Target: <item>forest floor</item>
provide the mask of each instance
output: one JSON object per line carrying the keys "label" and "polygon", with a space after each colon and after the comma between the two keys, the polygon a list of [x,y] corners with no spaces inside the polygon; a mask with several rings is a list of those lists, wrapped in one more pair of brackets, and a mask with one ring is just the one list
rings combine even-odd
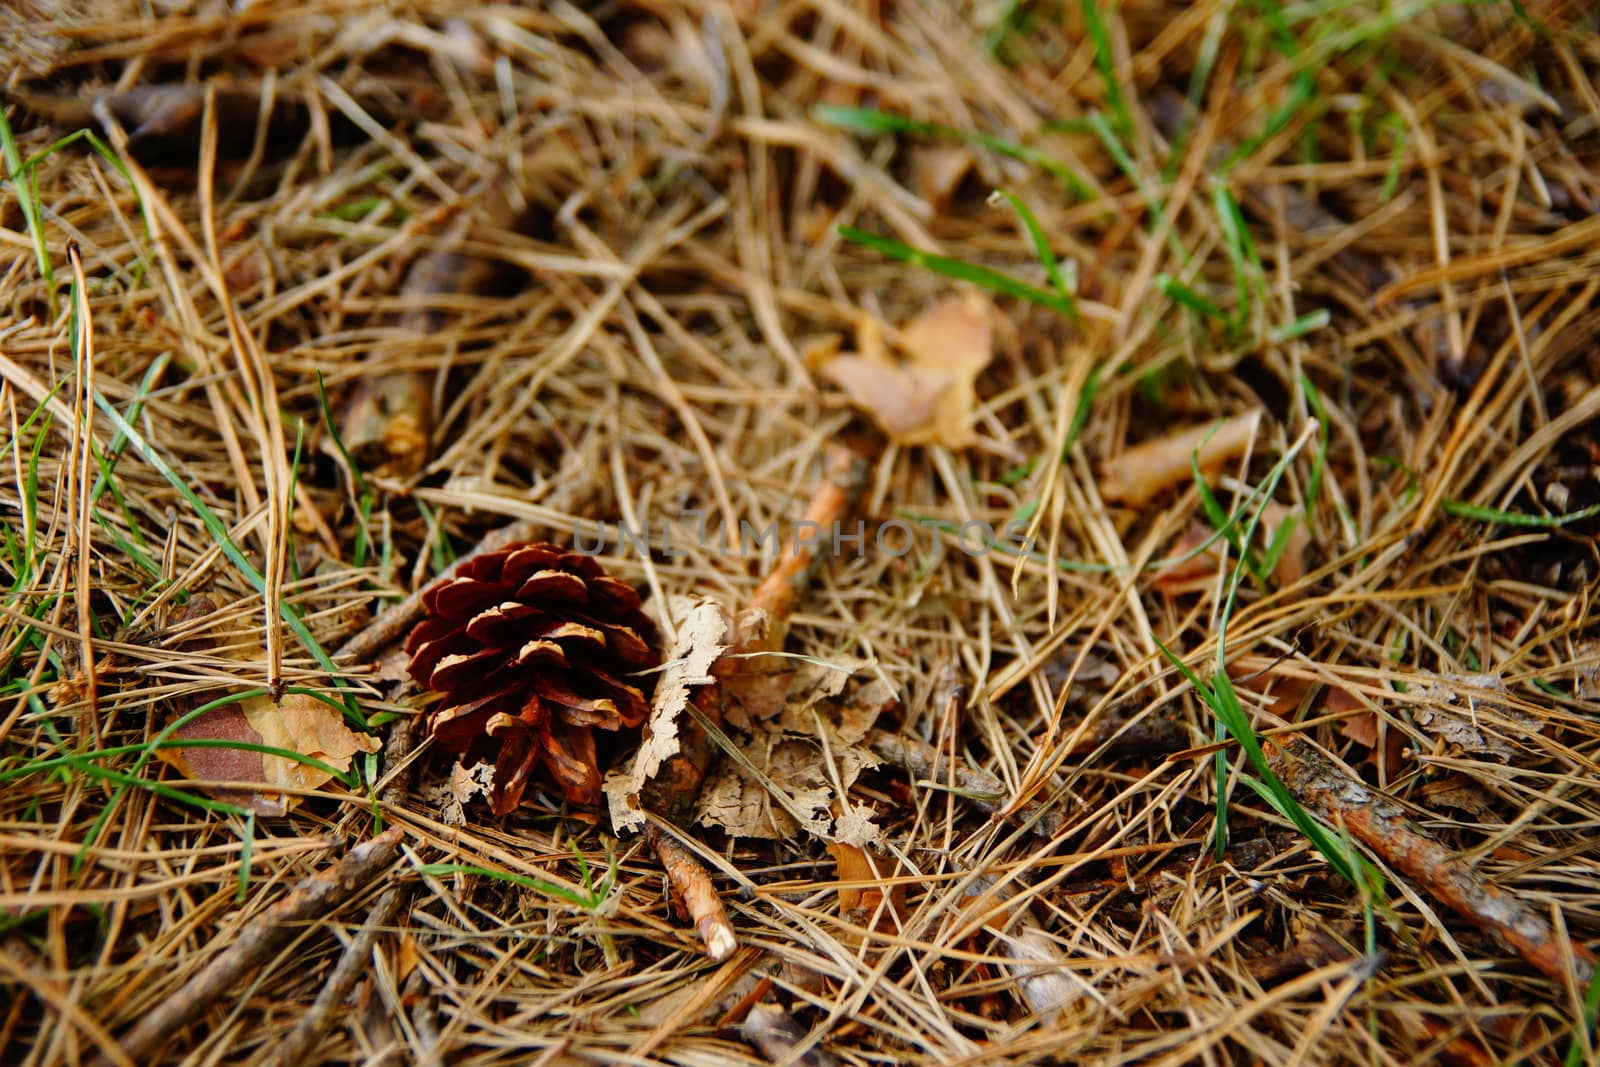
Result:
{"label": "forest floor", "polygon": [[[0,1061],[11,1063],[893,1064],[1596,1063],[1600,919],[1600,479],[1600,24],[1586,2],[900,2],[713,0],[530,4],[18,0],[0,13],[0,841]],[[598,806],[536,771],[517,801],[499,764],[458,765],[405,664],[418,592],[491,538],[581,547],[641,595],[664,668],[617,675],[654,696],[644,750],[702,757],[692,774],[649,776],[637,731],[598,732],[608,791]]]}

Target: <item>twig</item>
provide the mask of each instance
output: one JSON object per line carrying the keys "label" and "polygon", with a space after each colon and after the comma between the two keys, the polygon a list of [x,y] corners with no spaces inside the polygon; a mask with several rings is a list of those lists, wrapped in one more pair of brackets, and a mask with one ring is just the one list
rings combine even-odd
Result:
{"label": "twig", "polygon": [[809,587],[818,558],[814,545],[820,541],[832,544],[831,532],[835,524],[854,512],[868,481],[867,463],[858,455],[840,446],[831,450],[826,478],[811,498],[790,542],[754,593],[748,610],[740,617],[736,638],[740,652],[767,651],[781,648],[794,607],[802,593]]}
{"label": "twig", "polygon": [[379,792],[379,801],[382,805],[394,807],[402,804],[409,789],[416,764],[414,760],[406,762],[416,751],[421,719],[420,715],[403,716],[393,722],[383,750],[383,765],[385,772],[392,775]]}
{"label": "twig", "polygon": [[[335,911],[394,860],[404,831],[395,827],[356,847],[329,869],[301,880],[290,893],[247,924],[222,954],[188,980],[177,993],[167,997],[137,1024],[119,1042],[127,1057],[137,1063],[154,1063],[153,1053],[178,1029],[192,1023],[220,998],[234,990],[245,974],[266,962],[302,931],[302,924]],[[96,1063],[112,1062],[103,1056]]]}
{"label": "twig", "polygon": [[401,890],[394,886],[382,894],[369,912],[359,932],[350,942],[310,1008],[275,1051],[271,1062],[286,1067],[308,1062],[309,1054],[328,1023],[330,1013],[345,1004],[358,982],[367,976],[367,969],[374,943],[400,908]]}
{"label": "twig", "polygon": [[1433,897],[1486,932],[1538,970],[1558,982],[1576,981],[1581,988],[1593,978],[1595,955],[1577,942],[1569,946],[1574,965],[1570,974],[1565,965],[1567,946],[1560,944],[1550,923],[1534,910],[1482,876],[1409,821],[1405,810],[1393,800],[1342,772],[1301,737],[1282,742],[1263,741],[1275,773],[1313,814],[1344,829],[1393,867],[1413,879]]}
{"label": "twig", "polygon": [[1352,953],[1323,931],[1311,931],[1287,949],[1244,961],[1245,969],[1255,981],[1264,987],[1272,987],[1316,969],[1353,958]]}
{"label": "twig", "polygon": [[658,825],[650,823],[646,831],[646,836],[661,863],[675,902],[684,914],[694,923],[710,959],[716,962],[723,962],[737,949],[738,943],[726,910],[706,870],[689,851],[668,833],[662,831]]}
{"label": "twig", "polygon": [[[978,810],[994,818],[1005,810],[1008,791],[1000,779],[980,769],[968,767],[920,739],[885,730],[874,730],[867,736],[867,743],[873,752],[888,762],[903,767],[914,781],[924,780],[947,786],[960,798]],[[1014,821],[1026,824],[1036,835],[1052,838],[1061,827],[1062,817],[1059,813],[1047,810],[1037,802],[1030,802],[1009,816]]]}
{"label": "twig", "polygon": [[[341,414],[341,438],[358,466],[399,480],[414,478],[429,460],[434,420],[433,371],[388,369],[362,375],[346,395]],[[485,194],[467,218],[460,219],[440,245],[420,255],[411,265],[399,293],[406,308],[397,318],[397,332],[404,337],[431,337],[448,327],[455,315],[432,306],[440,296],[493,292],[511,272],[504,260],[466,251],[464,246],[475,233],[520,229],[527,213],[510,179],[504,177]],[[368,354],[365,362],[380,366],[393,362],[392,353],[378,347]]]}

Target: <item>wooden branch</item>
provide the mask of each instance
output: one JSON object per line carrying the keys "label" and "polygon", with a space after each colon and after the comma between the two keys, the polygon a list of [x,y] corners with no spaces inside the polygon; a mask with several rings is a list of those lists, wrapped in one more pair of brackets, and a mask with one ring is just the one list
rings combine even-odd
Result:
{"label": "wooden branch", "polygon": [[401,907],[401,891],[399,887],[392,887],[382,894],[369,912],[358,933],[345,948],[337,964],[310,1008],[283,1042],[274,1049],[270,1062],[281,1067],[293,1067],[308,1062],[317,1041],[329,1023],[331,1014],[342,1010],[359,981],[367,977],[373,945]]}
{"label": "wooden branch", "polygon": [[[305,924],[333,913],[393,862],[403,834],[402,828],[395,827],[354,848],[329,869],[301,880],[286,896],[247,923],[226,949],[136,1024],[119,1042],[127,1058],[139,1063],[153,1063],[158,1058],[154,1054],[174,1032],[197,1021],[212,1004],[235,990],[246,974],[269,960],[302,931]],[[103,1056],[96,1063],[111,1062]]]}
{"label": "wooden branch", "polygon": [[[867,734],[867,744],[875,754],[888,762],[904,768],[912,780],[929,780],[947,786],[964,802],[994,818],[1006,811],[1008,791],[1001,780],[985,771],[967,766],[957,759],[953,763],[949,756],[928,743],[902,733],[876,729]],[[1028,803],[1009,815],[1009,820],[1026,826],[1039,837],[1053,837],[1060,828],[1063,816],[1036,803]]]}
{"label": "wooden branch", "polygon": [[[1411,823],[1404,808],[1384,794],[1347,775],[1301,737],[1282,741],[1262,739],[1274,772],[1311,812],[1336,827],[1342,827],[1386,862],[1416,882],[1428,894],[1492,936],[1495,940],[1559,983],[1574,981],[1581,990],[1595,974],[1595,956],[1581,944],[1562,945],[1548,919],[1492,882]],[[1575,967],[1569,972],[1566,962],[1569,953]]]}
{"label": "wooden branch", "polygon": [[738,947],[736,936],[726,910],[705,868],[693,854],[668,833],[652,822],[647,828],[646,837],[662,865],[674,901],[685,916],[694,923],[710,959],[718,963],[726,960]]}

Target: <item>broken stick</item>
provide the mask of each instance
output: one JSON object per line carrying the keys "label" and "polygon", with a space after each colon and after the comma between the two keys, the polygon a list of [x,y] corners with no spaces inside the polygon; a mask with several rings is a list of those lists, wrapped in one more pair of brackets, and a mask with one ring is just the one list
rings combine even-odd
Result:
{"label": "broken stick", "polygon": [[[434,383],[437,371],[404,368],[406,352],[380,346],[368,354],[364,362],[374,368],[358,378],[343,400],[341,415],[341,440],[356,464],[381,476],[405,481],[419,474],[430,458],[434,420]],[[523,229],[529,211],[508,178],[496,184],[458,220],[437,246],[422,254],[412,263],[401,288],[402,311],[394,325],[404,344],[439,335],[457,316],[438,307],[441,298],[494,293],[513,271],[503,260],[467,251],[468,240],[477,235]]]}
{"label": "broken stick", "polygon": [[[187,981],[176,994],[165,999],[118,1041],[127,1057],[137,1063],[155,1063],[155,1053],[174,1032],[198,1019],[212,1004],[237,988],[246,974],[269,960],[302,931],[305,923],[334,912],[394,861],[403,832],[398,826],[356,847],[327,870],[303,879],[282,899],[248,922],[228,948]],[[110,1063],[103,1057],[96,1063]]]}
{"label": "broken stick", "polygon": [[[1557,982],[1575,981],[1581,990],[1595,974],[1595,956],[1581,944],[1562,945],[1547,918],[1494,884],[1409,821],[1405,808],[1379,791],[1348,776],[1301,737],[1280,742],[1262,738],[1274,772],[1311,812],[1334,826],[1344,828],[1387,863],[1415,881],[1433,897],[1492,936],[1499,943]],[[1567,970],[1569,954],[1574,967]]]}
{"label": "broken stick", "polygon": [[311,1061],[310,1055],[334,1013],[341,1011],[358,983],[367,976],[373,947],[377,939],[399,910],[402,898],[400,887],[393,887],[383,893],[368,914],[358,933],[347,946],[310,1009],[298,1022],[285,1040],[274,1049],[271,1063],[280,1067],[294,1067]]}
{"label": "broken stick", "polygon": [[662,865],[673,899],[687,918],[693,922],[711,960],[722,963],[738,948],[735,934],[726,910],[706,870],[695,856],[667,832],[662,831],[658,825],[650,823],[646,831],[646,837]]}
{"label": "broken stick", "polygon": [[[876,729],[867,734],[867,742],[872,751],[887,762],[905,769],[914,785],[920,781],[932,782],[947,788],[976,809],[994,817],[1006,810],[1009,792],[1001,780],[985,771],[967,766],[925,741],[900,733]],[[1029,802],[1010,815],[1011,820],[1028,826],[1032,832],[1041,837],[1053,837],[1061,828],[1062,818],[1060,813],[1048,810],[1036,802]]]}

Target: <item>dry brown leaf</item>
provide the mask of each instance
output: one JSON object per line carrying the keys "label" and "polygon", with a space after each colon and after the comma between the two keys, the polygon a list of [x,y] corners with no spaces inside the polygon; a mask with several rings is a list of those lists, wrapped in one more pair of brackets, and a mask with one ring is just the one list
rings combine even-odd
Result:
{"label": "dry brown leaf", "polygon": [[857,352],[821,357],[820,371],[846,391],[852,402],[872,417],[892,440],[904,445],[937,444],[952,448],[965,447],[975,439],[972,424],[977,404],[975,380],[993,357],[993,305],[980,293],[970,292],[939,301],[902,328],[899,341],[905,360],[896,361],[883,346],[876,321],[864,316],[857,328]]}
{"label": "dry brown leaf", "polygon": [[[375,736],[354,732],[346,725],[340,712],[321,700],[305,694],[292,693],[275,702],[266,694],[211,710],[174,732],[176,738],[218,740],[273,747],[314,759],[340,771],[348,771],[355,753],[376,751],[382,744]],[[326,771],[298,760],[246,749],[197,747],[158,749],[159,756],[195,780],[259,783],[256,788],[213,789],[216,798],[243,805],[260,815],[284,815],[300,798],[279,789],[306,790],[318,788],[334,777]]]}
{"label": "dry brown leaf", "polygon": [[946,211],[965,177],[974,169],[975,161],[971,151],[966,145],[945,143],[920,146],[913,150],[911,158],[911,181],[914,191],[939,214]]}
{"label": "dry brown leaf", "polygon": [[1478,819],[1490,814],[1493,809],[1493,799],[1483,787],[1463,775],[1450,775],[1444,778],[1424,784],[1418,791],[1420,798],[1432,808],[1447,808],[1465,813]]}
{"label": "dry brown leaf", "polygon": [[1537,718],[1471,690],[1500,694],[1507,693],[1503,680],[1495,674],[1445,675],[1420,694],[1426,704],[1412,713],[1417,726],[1462,752],[1487,756],[1502,762],[1510,762],[1520,751],[1513,738],[1529,739],[1539,733],[1541,724]]}
{"label": "dry brown leaf", "polygon": [[394,952],[394,981],[397,986],[402,985],[421,960],[416,936],[407,931],[399,939],[398,945]]}
{"label": "dry brown leaf", "polygon": [[841,917],[858,925],[871,924],[872,929],[882,931],[897,930],[905,911],[906,886],[901,883],[890,884],[886,892],[882,883],[904,873],[898,860],[890,858],[875,858],[860,846],[836,842],[826,846],[836,863],[839,886],[837,892]]}
{"label": "dry brown leaf", "polygon": [[670,602],[670,613],[680,622],[655,692],[642,743],[628,770],[609,774],[604,786],[614,826],[618,832],[642,828],[646,821],[638,796],[645,783],[653,778],[666,760],[679,752],[679,723],[686,714],[692,689],[712,682],[711,667],[726,649],[727,621],[722,609],[712,601],[678,597]]}
{"label": "dry brown leaf", "polygon": [[1192,479],[1192,463],[1198,453],[1198,464],[1202,472],[1212,472],[1244,452],[1255,434],[1262,413],[1255,411],[1235,416],[1220,423],[1211,422],[1134,446],[1103,464],[1100,489],[1104,500],[1137,506],[1147,502],[1169,488]]}
{"label": "dry brown leaf", "polygon": [[[863,769],[878,765],[878,760],[862,742],[882,711],[896,703],[894,689],[880,677],[852,678],[866,664],[855,659],[832,663],[808,661],[782,675],[768,675],[759,694],[765,701],[781,683],[787,694],[774,714],[752,720],[740,745],[742,761],[727,760],[707,782],[699,797],[696,819],[699,824],[719,828],[733,836],[773,840],[791,837],[802,829],[826,841],[863,846],[876,842],[881,834],[870,807],[850,801],[847,794]],[[837,786],[828,759],[838,774]]]}
{"label": "dry brown leaf", "polygon": [[829,813],[834,792],[814,746],[797,739],[781,739],[765,731],[742,748],[742,753],[758,769],[771,788],[733,760],[725,760],[709,778],[698,801],[696,823],[721,829],[731,836],[770,840],[787,839],[803,829],[812,835],[827,839],[830,827]]}
{"label": "dry brown leaf", "polygon": [[1001,913],[993,913],[994,900],[991,894],[998,894],[1003,900],[1010,897],[1009,891],[996,887],[992,878],[977,879],[963,902],[968,910],[980,911],[988,917],[983,926],[994,934],[1002,954],[1010,961],[1002,966],[1016,983],[1019,999],[1034,1013],[1053,1023],[1066,1011],[1087,999],[1103,1000],[1093,986],[1068,968],[1066,956],[1062,948],[1034,923],[1025,907],[1019,911],[1008,902]]}
{"label": "dry brown leaf", "polygon": [[466,809],[472,798],[480,795],[488,798],[492,791],[494,764],[486,761],[469,768],[458,762],[453,765],[446,781],[428,791],[428,798],[439,812],[439,821],[452,826],[460,826],[466,824]]}
{"label": "dry brown leaf", "polygon": [[1339,727],[1339,734],[1368,748],[1376,748],[1378,741],[1378,723],[1376,714],[1369,711],[1348,717],[1342,720]]}

